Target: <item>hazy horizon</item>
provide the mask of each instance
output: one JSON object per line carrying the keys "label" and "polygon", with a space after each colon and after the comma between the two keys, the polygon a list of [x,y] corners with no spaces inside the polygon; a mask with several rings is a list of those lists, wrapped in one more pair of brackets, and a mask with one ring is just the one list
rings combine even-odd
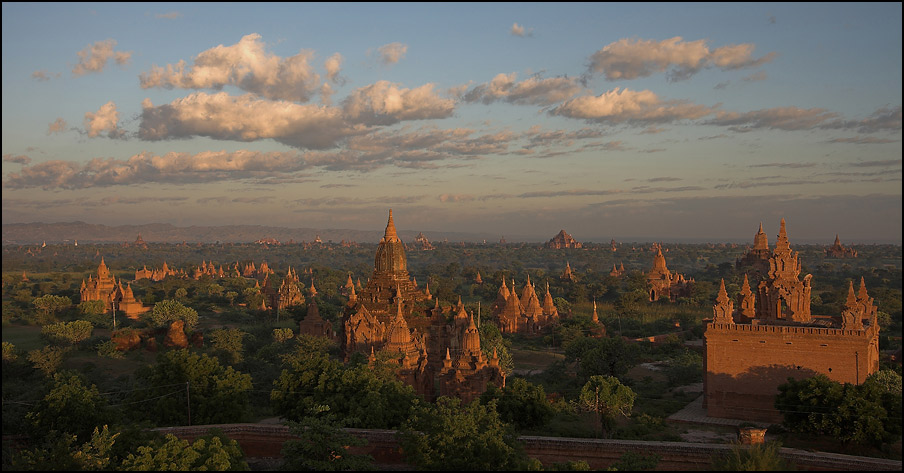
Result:
{"label": "hazy horizon", "polygon": [[751,242],[760,222],[772,242],[784,217],[793,243],[832,242],[837,233],[843,243],[902,241],[902,8],[900,3],[728,3],[326,4],[189,3],[63,4],[3,3],[2,224],[81,221],[114,226],[162,222],[181,227],[240,225],[380,231],[392,207],[399,228],[546,241],[563,228],[581,242],[644,238],[650,241]]}

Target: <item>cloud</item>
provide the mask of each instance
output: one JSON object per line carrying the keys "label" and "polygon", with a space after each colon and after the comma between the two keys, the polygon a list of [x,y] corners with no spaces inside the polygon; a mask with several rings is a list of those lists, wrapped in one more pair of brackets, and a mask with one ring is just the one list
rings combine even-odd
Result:
{"label": "cloud", "polygon": [[808,168],[813,167],[817,165],[816,163],[767,163],[763,164],[759,164],[751,165],[749,167],[755,168],[762,167],[767,167],[790,168]]}
{"label": "cloud", "polygon": [[826,124],[823,128],[833,129],[837,128],[848,129],[855,129],[860,133],[871,133],[883,131],[896,131],[901,130],[902,124],[902,106],[895,107],[883,107],[878,109],[865,119],[861,120],[840,120]]}
{"label": "cloud", "polygon": [[407,46],[401,43],[395,42],[376,48],[379,55],[380,62],[385,65],[389,65],[398,63],[403,58],[407,51]]}
{"label": "cloud", "polygon": [[755,46],[751,44],[730,45],[710,50],[705,40],[686,42],[679,36],[662,41],[631,39],[622,39],[604,47],[590,57],[589,73],[603,73],[607,80],[630,79],[645,77],[668,70],[667,77],[670,82],[685,80],[705,68],[714,67],[725,70],[755,67],[772,60],[776,54],[771,53],[758,59],[751,58]]}
{"label": "cloud", "polygon": [[415,89],[402,89],[396,84],[386,81],[378,81],[377,83],[357,89],[348,96],[343,102],[343,110],[345,115],[351,122],[372,125],[387,125],[397,123],[404,120],[415,120],[445,118],[451,116],[454,110],[454,101],[450,99],[443,99],[435,94],[433,84],[426,84]]}
{"label": "cloud", "polygon": [[522,37],[528,36],[529,37],[533,35],[533,28],[527,29],[523,26],[513,22],[510,32],[512,35]]}
{"label": "cloud", "polygon": [[473,195],[467,194],[442,194],[438,196],[438,200],[443,203],[456,202],[470,202],[475,200],[477,198]]}
{"label": "cloud", "polygon": [[300,105],[292,102],[259,100],[251,94],[235,97],[221,92],[216,94],[194,93],[165,105],[155,107],[146,102],[141,118],[139,137],[145,140],[158,140],[202,136],[223,140],[249,141],[272,139],[297,148],[322,149],[334,147],[343,138],[365,132],[363,127],[346,123],[339,108],[312,105]]}
{"label": "cloud", "polygon": [[863,136],[855,136],[857,137],[839,138],[834,139],[827,141],[830,143],[839,143],[862,144],[879,144],[894,143],[901,140],[889,139],[885,139],[873,137]]}
{"label": "cloud", "polygon": [[320,89],[320,78],[309,64],[314,52],[302,50],[297,55],[285,58],[268,53],[260,35],[255,33],[244,36],[237,44],[230,46],[221,45],[201,52],[189,68],[184,60],[163,67],[153,66],[151,70],[140,74],[140,87],[146,88],[221,89],[227,84],[269,99],[306,102]]}
{"label": "cloud", "polygon": [[523,134],[528,138],[528,144],[525,148],[531,148],[541,146],[570,146],[579,140],[598,138],[605,136],[603,132],[597,129],[585,128],[571,132],[562,130],[542,131],[539,125],[535,125]]}
{"label": "cloud", "polygon": [[57,118],[54,122],[48,125],[47,136],[55,133],[61,133],[66,130],[67,126],[67,122],[61,118]]}
{"label": "cloud", "polygon": [[183,184],[235,180],[253,177],[280,176],[310,167],[304,157],[297,152],[261,152],[242,150],[233,152],[219,151],[207,151],[194,154],[172,152],[161,155],[146,152],[135,155],[126,160],[95,158],[84,164],[64,161],[49,161],[23,167],[19,173],[8,173],[3,185],[12,189],[39,187],[45,188],[75,189],[151,183]]}
{"label": "cloud", "polygon": [[500,73],[488,83],[477,85],[463,95],[462,99],[467,102],[475,102],[479,101],[485,104],[501,101],[515,104],[546,105],[561,102],[572,97],[583,90],[577,79],[565,77],[543,79],[539,74],[516,83],[517,73],[505,74]]}
{"label": "cloud", "polygon": [[77,77],[92,72],[102,72],[108,61],[112,59],[119,65],[127,65],[131,58],[132,51],[127,52],[117,51],[113,50],[117,42],[111,38],[103,41],[99,41],[86,47],[77,53],[79,57],[79,61],[72,70],[72,74]]}
{"label": "cloud", "polygon": [[26,165],[31,162],[31,158],[25,155],[18,155],[6,154],[2,156],[2,162],[8,162]]}
{"label": "cloud", "polygon": [[685,119],[698,119],[714,112],[712,108],[681,101],[661,101],[653,92],[646,90],[637,92],[627,89],[616,88],[597,96],[581,96],[569,100],[551,110],[549,114],[587,120],[594,122],[615,124],[628,123],[646,126],[655,123],[667,123]]}
{"label": "cloud", "polygon": [[327,79],[332,82],[341,85],[345,83],[345,79],[339,75],[343,58],[340,53],[335,53],[326,60],[324,66],[327,73]]}
{"label": "cloud", "polygon": [[[95,137],[100,136],[103,132],[107,132],[107,136],[111,138],[120,138],[124,136],[125,132],[118,127],[118,114],[115,103],[111,101],[102,106],[97,112],[93,113],[89,112],[85,113],[84,124],[89,137]],[[58,119],[57,121],[50,125],[50,129],[48,133],[62,120]],[[63,121],[61,125],[66,125]]]}
{"label": "cloud", "polygon": [[34,71],[31,76],[33,80],[42,81],[46,81],[51,79],[47,71],[43,70],[37,70],[39,71]]}
{"label": "cloud", "polygon": [[181,12],[175,11],[174,11],[162,14],[157,14],[156,13],[155,18],[160,19],[175,19],[179,18],[183,16]]}
{"label": "cloud", "polygon": [[715,118],[705,123],[711,125],[726,126],[735,131],[746,131],[763,128],[784,130],[788,131],[812,129],[838,119],[838,114],[820,108],[810,109],[802,109],[795,107],[779,107],[742,113],[730,112],[718,112]]}
{"label": "cloud", "polygon": [[903,163],[901,159],[892,159],[890,160],[866,161],[854,163],[849,164],[852,166],[859,167],[872,167],[876,166],[880,167],[887,166],[899,166]]}

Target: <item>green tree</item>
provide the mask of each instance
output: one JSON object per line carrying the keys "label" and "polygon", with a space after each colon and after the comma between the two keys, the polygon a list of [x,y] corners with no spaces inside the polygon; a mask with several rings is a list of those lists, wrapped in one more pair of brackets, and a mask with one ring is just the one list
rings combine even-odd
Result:
{"label": "green tree", "polygon": [[[354,454],[348,451],[349,447],[357,447],[366,445],[366,441],[348,433],[342,429],[342,423],[328,412],[323,412],[302,418],[299,422],[285,422],[294,438],[285,442],[281,452],[284,459],[282,469],[289,471],[357,471],[374,469],[373,458],[369,455]],[[329,411],[325,406],[315,411]]]}
{"label": "green tree", "polygon": [[874,375],[861,385],[844,384],[831,380],[827,376],[821,374],[800,380],[789,378],[787,383],[781,385],[774,405],[784,416],[784,424],[790,431],[832,437],[844,443],[868,443],[879,445],[893,441],[901,432],[901,394],[896,394],[883,383],[883,376]]}
{"label": "green tree", "polygon": [[157,327],[165,327],[171,324],[173,321],[180,320],[184,321],[186,332],[191,331],[198,321],[198,315],[195,310],[185,306],[182,303],[175,300],[164,300],[156,304],[150,313],[150,318],[153,325]]}
{"label": "green tree", "polygon": [[481,349],[486,359],[492,358],[495,352],[499,362],[500,369],[505,376],[510,375],[514,369],[514,362],[509,347],[510,343],[502,337],[502,333],[495,324],[484,321],[479,328],[479,332],[481,344]]}
{"label": "green tree", "polygon": [[490,383],[485,391],[480,397],[481,404],[487,404],[492,401],[496,400],[496,410],[503,421],[513,425],[518,429],[527,429],[538,428],[544,425],[551,419],[555,412],[546,397],[545,391],[542,385],[535,385],[522,378],[514,378],[509,381],[504,388],[500,389]]}
{"label": "green tree", "polygon": [[610,470],[623,471],[642,471],[655,469],[662,457],[655,453],[647,454],[629,451],[621,455],[619,460],[611,465]]}
{"label": "green tree", "polygon": [[636,348],[628,344],[622,337],[600,338],[581,337],[566,345],[566,359],[579,361],[580,373],[584,380],[596,375],[622,377],[638,362]]}
{"label": "green tree", "polygon": [[60,345],[74,345],[91,337],[93,327],[90,322],[83,320],[77,320],[70,322],[62,322],[43,326],[41,332],[42,337],[52,343]]}
{"label": "green tree", "polygon": [[290,328],[278,328],[273,330],[272,337],[276,343],[284,343],[294,337],[294,331]]}
{"label": "green tree", "polygon": [[435,404],[423,404],[418,406],[399,432],[400,445],[407,460],[416,467],[433,470],[468,471],[526,469],[529,464],[511,426],[503,422],[496,411],[494,402],[484,405],[476,401],[462,407],[460,399],[440,397]]}
{"label": "green tree", "polygon": [[208,337],[214,349],[225,353],[228,360],[234,364],[243,361],[243,339],[248,333],[236,328],[229,328],[227,329],[219,329],[211,331]]}
{"label": "green tree", "polygon": [[42,296],[35,298],[32,303],[38,311],[40,323],[48,323],[54,321],[57,313],[72,306],[72,301],[68,297],[58,296],[50,294],[47,294]]}
{"label": "green tree", "polygon": [[37,369],[41,370],[46,376],[51,376],[58,368],[62,362],[65,354],[72,348],[68,347],[46,346],[40,349],[29,351],[26,359]]}
{"label": "green tree", "polygon": [[101,431],[96,426],[90,439],[77,448],[77,436],[71,434],[55,431],[44,439],[37,447],[23,450],[13,454],[11,465],[14,470],[47,471],[73,471],[80,470],[93,471],[106,470],[111,464],[111,450],[119,434],[111,434],[106,424]]}
{"label": "green tree", "polygon": [[[186,425],[189,421],[189,407],[191,424],[210,424],[243,422],[248,414],[249,397],[252,386],[251,376],[228,367],[223,367],[216,358],[182,349],[159,354],[156,366],[138,373],[138,377],[148,386],[156,389],[135,391],[135,401],[149,401],[144,412],[158,425]],[[186,396],[191,404],[186,406]]]}
{"label": "green tree", "polygon": [[229,439],[220,433],[214,433],[197,439],[192,443],[186,440],[182,440],[171,434],[166,435],[164,440],[153,441],[151,445],[138,447],[138,452],[129,455],[122,463],[121,469],[125,471],[246,471],[250,469],[244,459],[244,454],[236,441]]}
{"label": "green tree", "polygon": [[597,423],[600,429],[601,436],[607,437],[615,423],[618,416],[629,416],[635,399],[635,394],[629,387],[622,385],[617,378],[610,376],[591,376],[589,381],[582,388],[578,402],[580,408],[586,411],[593,412],[597,415]]}
{"label": "green tree", "polygon": [[104,302],[100,300],[88,300],[84,301],[81,301],[78,306],[79,313],[85,316],[96,316],[104,314],[106,311]]}
{"label": "green tree", "polygon": [[76,435],[82,442],[89,439],[92,431],[98,426],[110,423],[113,413],[107,406],[107,402],[100,394],[96,386],[86,386],[81,375],[70,371],[54,374],[52,389],[35,406],[26,416],[34,434],[39,437],[43,437],[51,431],[58,431]]}
{"label": "green tree", "polygon": [[16,360],[18,356],[17,356],[15,347],[13,343],[2,341],[2,360],[5,362],[11,362]]}

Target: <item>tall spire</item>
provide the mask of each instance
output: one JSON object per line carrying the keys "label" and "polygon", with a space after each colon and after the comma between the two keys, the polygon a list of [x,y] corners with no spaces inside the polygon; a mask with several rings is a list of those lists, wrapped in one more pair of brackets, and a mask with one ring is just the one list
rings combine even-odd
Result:
{"label": "tall spire", "polygon": [[389,241],[395,241],[399,240],[396,229],[394,223],[392,213],[392,209],[389,209],[389,216],[387,224],[384,235],[384,240],[388,242]]}

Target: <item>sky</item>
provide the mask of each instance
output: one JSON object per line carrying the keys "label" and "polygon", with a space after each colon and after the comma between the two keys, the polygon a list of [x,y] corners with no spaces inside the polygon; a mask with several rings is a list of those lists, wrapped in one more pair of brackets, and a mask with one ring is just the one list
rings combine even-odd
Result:
{"label": "sky", "polygon": [[240,225],[369,230],[384,228],[390,207],[399,230],[490,233],[508,239],[550,239],[563,228],[579,241],[607,242],[611,239],[751,241],[761,222],[773,241],[783,217],[792,242],[857,243],[902,242],[902,3],[754,3],[750,4],[566,3],[324,3],[2,3],[2,223],[81,221],[109,225],[167,223],[179,226]]}

